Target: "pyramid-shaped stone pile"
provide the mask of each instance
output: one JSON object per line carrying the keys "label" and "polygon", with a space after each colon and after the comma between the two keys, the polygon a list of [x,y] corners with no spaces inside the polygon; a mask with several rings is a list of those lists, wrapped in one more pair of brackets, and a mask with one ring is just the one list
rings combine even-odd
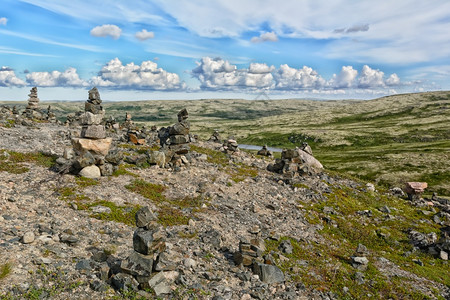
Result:
{"label": "pyramid-shaped stone pile", "polygon": [[23,111],[23,116],[30,119],[36,119],[40,120],[43,119],[43,115],[39,110],[39,101],[40,101],[37,94],[37,87],[33,87],[30,91],[28,102],[28,104],[24,112]]}

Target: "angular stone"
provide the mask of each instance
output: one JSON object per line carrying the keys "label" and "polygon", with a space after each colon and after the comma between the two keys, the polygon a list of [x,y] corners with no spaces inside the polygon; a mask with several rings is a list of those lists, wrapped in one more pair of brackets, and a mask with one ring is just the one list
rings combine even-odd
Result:
{"label": "angular stone", "polygon": [[261,281],[269,284],[276,283],[280,283],[285,281],[285,278],[283,272],[277,267],[273,265],[264,264],[260,263],[254,263],[253,266],[253,273],[259,276],[259,277]]}
{"label": "angular stone", "polygon": [[94,114],[101,114],[103,110],[103,107],[101,105],[88,102],[85,102],[85,110],[86,112],[90,112]]}
{"label": "angular stone", "polygon": [[112,138],[108,138],[96,140],[91,139],[77,138],[73,138],[72,140],[72,144],[76,152],[80,153],[84,151],[90,151],[92,154],[107,155],[112,143]]}
{"label": "angular stone", "polygon": [[240,265],[241,264],[244,266],[248,266],[252,265],[254,257],[252,256],[242,254],[244,253],[239,252],[235,252],[233,255],[233,259],[236,265]]}
{"label": "angular stone", "polygon": [[171,135],[169,138],[171,146],[173,144],[185,144],[190,142],[190,140],[189,135]]}
{"label": "angular stone", "polygon": [[160,272],[161,271],[172,271],[176,269],[177,265],[175,261],[174,260],[173,253],[170,253],[173,255],[169,255],[166,251],[168,250],[159,254],[156,261],[155,262],[154,267],[154,271]]}
{"label": "angular stone", "polygon": [[88,178],[93,178],[91,179],[100,178],[101,176],[101,172],[99,168],[95,165],[91,165],[84,168],[79,172],[79,175]]}
{"label": "angular stone", "polygon": [[188,112],[186,108],[183,108],[177,115],[179,123],[180,122],[181,122],[187,119],[188,117]]}
{"label": "angular stone", "polygon": [[144,207],[143,207],[137,211],[135,215],[136,225],[138,227],[144,227],[148,225],[151,222],[156,220],[156,216],[153,213],[148,206]]}
{"label": "angular stone", "polygon": [[115,275],[111,278],[111,282],[113,285],[117,290],[128,291],[131,289],[133,291],[137,291],[138,287],[138,283],[134,277],[128,274],[122,273],[120,273]]}
{"label": "angular stone", "polygon": [[144,255],[133,251],[128,257],[128,258],[122,261],[120,267],[123,272],[129,274],[136,276],[150,276],[152,272],[154,260],[153,259],[153,255]]}
{"label": "angular stone", "polygon": [[356,256],[352,256],[351,258],[352,266],[357,269],[361,271],[365,271],[367,268],[368,262],[369,262],[367,258],[365,257]]}
{"label": "angular stone", "polygon": [[95,164],[95,157],[89,152],[82,152],[77,158],[74,163],[74,168],[80,170],[88,166]]}
{"label": "angular stone", "polygon": [[170,145],[170,149],[176,153],[176,154],[181,155],[186,154],[188,153],[190,148],[189,145],[190,144],[180,144],[178,145]]}
{"label": "angular stone", "polygon": [[166,246],[164,240],[163,242],[161,230],[157,228],[153,230],[147,230],[139,228],[134,232],[133,239],[133,246],[134,250],[142,254],[149,255],[154,253],[158,254],[164,251]]}
{"label": "angular stone", "polygon": [[145,139],[139,138],[134,134],[130,133],[131,134],[128,134],[129,141],[136,145],[145,145],[146,142]]}
{"label": "angular stone", "polygon": [[172,135],[185,135],[189,134],[190,126],[190,125],[189,121],[183,121],[175,124],[171,127],[169,129],[169,134]]}
{"label": "angular stone", "polygon": [[160,272],[158,273],[150,279],[148,283],[151,288],[153,289],[157,297],[161,296],[159,295],[167,294],[171,292],[171,286],[175,281],[179,275],[179,273],[175,271],[169,271],[167,272]]}
{"label": "angular stone", "polygon": [[101,110],[99,113],[95,114],[91,112],[87,111],[83,113],[80,117],[80,120],[81,124],[86,125],[99,125],[101,124],[105,114],[105,110]]}
{"label": "angular stone", "polygon": [[440,259],[447,261],[448,259],[448,253],[442,250],[441,250],[439,254]]}
{"label": "angular stone", "polygon": [[164,152],[160,151],[153,151],[149,150],[147,153],[148,159],[148,163],[151,164],[156,164],[160,167],[163,168],[165,164],[166,158],[166,156]]}
{"label": "angular stone", "polygon": [[81,132],[81,136],[82,138],[99,139],[104,139],[106,136],[106,131],[104,126],[102,125],[89,125],[87,126],[83,126]]}
{"label": "angular stone", "polygon": [[101,174],[101,176],[111,176],[113,174],[114,170],[114,168],[112,164],[107,163],[105,164],[99,166],[99,167]]}
{"label": "angular stone", "polygon": [[120,163],[123,159],[124,155],[122,151],[118,150],[112,150],[108,152],[109,153],[105,156],[105,160],[110,163],[114,165],[119,165]]}

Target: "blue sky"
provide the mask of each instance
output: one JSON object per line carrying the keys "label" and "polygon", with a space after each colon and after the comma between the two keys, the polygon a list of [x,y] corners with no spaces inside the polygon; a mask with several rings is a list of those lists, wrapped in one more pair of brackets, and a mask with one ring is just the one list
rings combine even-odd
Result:
{"label": "blue sky", "polygon": [[37,85],[42,100],[85,100],[89,88],[96,85],[105,100],[232,98],[252,99],[263,91],[272,98],[369,98],[398,93],[450,89],[450,1],[373,0],[369,1],[337,0],[238,0],[128,0],[70,0],[2,0],[0,11],[0,100],[26,100],[29,88]]}

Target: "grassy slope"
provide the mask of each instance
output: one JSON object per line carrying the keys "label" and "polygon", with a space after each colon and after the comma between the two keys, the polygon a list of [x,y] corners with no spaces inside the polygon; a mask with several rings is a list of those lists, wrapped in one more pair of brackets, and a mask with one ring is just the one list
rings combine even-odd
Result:
{"label": "grassy slope", "polygon": [[[234,100],[156,101],[103,102],[107,112],[122,122],[127,111],[131,113],[134,121],[147,125],[167,126],[176,122],[176,113],[186,106],[190,114],[191,131],[203,138],[208,138],[215,128],[225,137],[232,135],[241,143],[293,148],[305,140],[312,145],[315,156],[329,169],[346,172],[361,178],[390,186],[401,185],[406,181],[427,181],[429,185],[429,192],[436,191],[440,194],[450,196],[450,121],[450,92],[430,92],[428,93],[396,95],[368,101],[347,100],[343,101],[284,100],[260,101]],[[67,113],[81,110],[84,105],[80,102],[55,102],[50,103],[61,120]],[[41,106],[46,107],[49,103],[44,102]]]}

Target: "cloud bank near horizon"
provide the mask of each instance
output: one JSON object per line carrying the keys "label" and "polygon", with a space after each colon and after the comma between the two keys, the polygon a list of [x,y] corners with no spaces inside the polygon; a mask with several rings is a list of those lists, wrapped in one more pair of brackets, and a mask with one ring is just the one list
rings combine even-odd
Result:
{"label": "cloud bank near horizon", "polygon": [[[351,66],[343,66],[338,74],[334,74],[329,80],[325,79],[313,68],[306,66],[298,69],[282,63],[278,68],[264,63],[250,63],[247,68],[240,68],[226,60],[219,58],[203,57],[190,72],[192,77],[197,79],[200,83],[199,87],[188,91],[237,91],[268,90],[288,92],[303,91],[313,91],[363,89],[385,89],[397,87],[402,85],[399,76],[394,73],[386,77],[383,71],[364,65],[360,72]],[[118,57],[108,62],[98,71],[98,75],[87,79],[81,79],[75,68],[69,67],[65,71],[37,72],[27,72],[25,81],[17,77],[13,69],[6,67],[0,68],[0,86],[7,87],[37,86],[42,87],[77,87],[98,86],[110,89],[133,90],[181,91],[188,90],[187,85],[181,81],[179,75],[165,70],[152,61],[144,61],[139,65],[132,62],[124,65]]]}

